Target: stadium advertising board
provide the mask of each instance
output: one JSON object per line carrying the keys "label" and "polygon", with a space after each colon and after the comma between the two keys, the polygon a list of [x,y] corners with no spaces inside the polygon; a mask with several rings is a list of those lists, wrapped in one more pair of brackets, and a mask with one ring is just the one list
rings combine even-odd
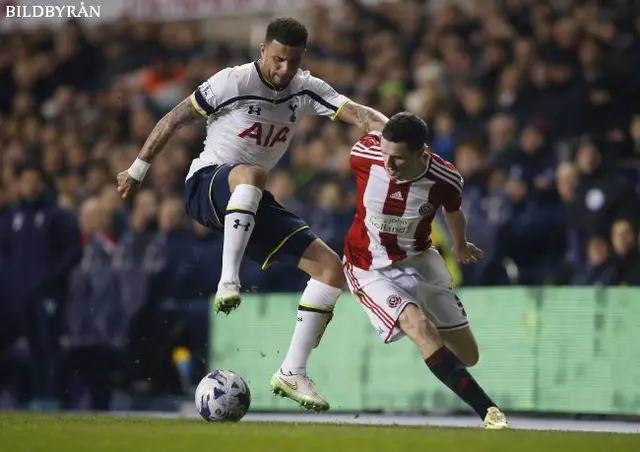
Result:
{"label": "stadium advertising board", "polygon": [[[640,292],[633,288],[528,288],[507,287],[503,288],[466,288],[459,291],[480,346],[480,361],[470,372],[505,411],[640,415],[640,345],[637,338],[640,327]],[[349,293],[344,293],[336,305],[335,315],[320,345],[311,356],[309,369],[319,390],[331,403],[333,411],[361,412],[365,411],[428,412],[468,410],[466,406],[428,371],[413,344],[407,339],[388,345],[382,343],[358,302]],[[299,294],[244,295],[242,307],[228,317],[212,315],[209,367],[231,369],[244,376],[252,390],[252,410],[288,410],[297,408],[288,401],[273,397],[269,391],[269,378],[282,362],[293,329]]]}

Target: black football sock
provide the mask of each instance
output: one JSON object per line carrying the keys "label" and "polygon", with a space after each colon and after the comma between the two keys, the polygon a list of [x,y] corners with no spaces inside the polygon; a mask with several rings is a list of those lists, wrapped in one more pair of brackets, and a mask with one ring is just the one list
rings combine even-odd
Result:
{"label": "black football sock", "polygon": [[434,375],[448,387],[465,402],[483,419],[486,415],[488,408],[497,405],[490,399],[468,371],[466,367],[456,355],[446,347],[442,346],[424,361]]}

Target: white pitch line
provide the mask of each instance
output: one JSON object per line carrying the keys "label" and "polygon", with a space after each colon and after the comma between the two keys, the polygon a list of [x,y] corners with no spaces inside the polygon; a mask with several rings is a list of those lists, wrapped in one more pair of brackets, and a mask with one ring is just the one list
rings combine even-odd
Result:
{"label": "white pitch line", "polygon": [[[469,416],[421,416],[399,415],[375,415],[367,414],[358,416],[352,415],[320,414],[310,414],[250,413],[243,419],[247,421],[266,422],[297,422],[304,423],[309,422],[366,425],[434,426],[445,427],[471,427],[479,428],[483,425],[477,417]],[[514,429],[533,430],[548,430],[619,433],[636,434],[640,433],[640,423],[636,422],[600,421],[540,418],[508,417],[510,427]]]}
{"label": "white pitch line", "polygon": [[[313,423],[332,423],[336,424],[420,426],[481,428],[482,424],[476,416],[431,416],[392,414],[364,414],[360,415],[323,413],[319,414],[305,413],[248,413],[243,420],[251,422]],[[630,422],[601,420],[578,420],[554,418],[533,418],[508,416],[511,429],[551,431],[602,432],[607,433],[640,434],[640,422]],[[195,408],[188,409],[185,405],[181,413],[155,413],[155,417],[199,418]],[[145,414],[136,412],[130,414],[144,416]]]}

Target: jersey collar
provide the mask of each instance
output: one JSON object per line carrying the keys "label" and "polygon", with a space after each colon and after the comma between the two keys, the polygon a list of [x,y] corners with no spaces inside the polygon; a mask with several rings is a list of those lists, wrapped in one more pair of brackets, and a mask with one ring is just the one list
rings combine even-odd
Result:
{"label": "jersey collar", "polygon": [[399,185],[401,185],[411,183],[423,178],[427,173],[429,169],[429,167],[431,163],[431,158],[429,154],[425,154],[427,158],[426,158],[424,170],[418,175],[408,180],[404,180],[402,181],[396,180],[395,183]]}

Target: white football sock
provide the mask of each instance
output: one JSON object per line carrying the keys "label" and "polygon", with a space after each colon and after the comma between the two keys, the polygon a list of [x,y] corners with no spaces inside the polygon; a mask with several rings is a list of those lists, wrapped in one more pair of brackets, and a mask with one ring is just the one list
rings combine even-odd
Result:
{"label": "white football sock", "polygon": [[239,284],[239,271],[242,259],[255,225],[255,215],[262,196],[262,190],[252,185],[240,184],[235,189],[229,198],[224,221],[224,233],[222,266],[220,283],[233,281]]}
{"label": "white football sock", "polygon": [[311,279],[303,293],[297,312],[297,321],[289,349],[281,368],[282,372],[286,373],[301,374],[306,373],[307,362],[312,349],[317,346],[333,314],[333,309],[342,290],[315,280]]}

